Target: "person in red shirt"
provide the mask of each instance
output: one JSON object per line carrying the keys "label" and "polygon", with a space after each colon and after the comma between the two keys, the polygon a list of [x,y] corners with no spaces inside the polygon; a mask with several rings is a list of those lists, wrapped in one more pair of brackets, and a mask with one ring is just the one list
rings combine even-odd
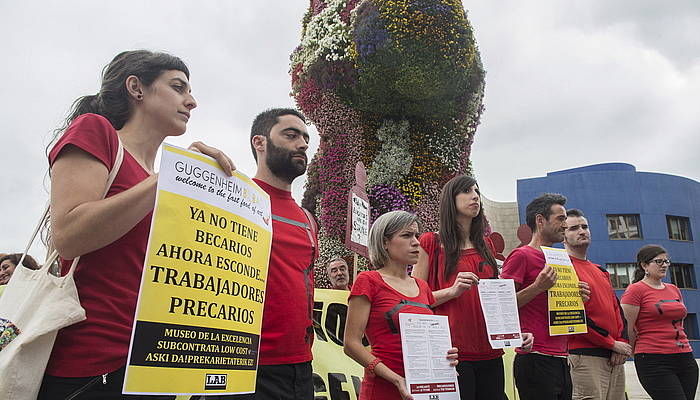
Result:
{"label": "person in red shirt", "polygon": [[[65,399],[80,395],[80,399],[122,399],[122,384],[153,210],[155,202],[157,177],[153,170],[156,153],[166,137],[183,135],[191,112],[197,105],[191,93],[188,68],[180,59],[169,54],[138,50],[118,54],[103,71],[101,88],[98,94],[79,98],[74,104],[61,135],[49,153],[51,185],[51,241],[61,256],[63,273],[68,271],[72,259],[81,256],[74,277],[81,303],[86,312],[86,320],[61,330],[58,334],[40,391],[39,399]],[[196,141],[189,148],[215,157],[226,174],[232,175],[233,162],[220,151]],[[124,149],[124,158],[118,173],[105,198],[101,196],[114,163],[120,140]]]}
{"label": "person in red shirt", "polygon": [[[406,386],[398,316],[401,313],[433,314],[430,305],[435,301],[432,292],[425,281],[408,275],[408,266],[418,262],[419,246],[418,236],[419,230],[416,216],[404,211],[392,211],[381,216],[374,222],[369,232],[368,247],[371,263],[378,269],[358,274],[349,296],[347,318],[344,336],[344,350],[347,355],[365,367],[365,374],[362,382],[359,400],[388,400],[413,399]],[[446,356],[452,360],[452,366],[457,364],[457,348],[451,348]],[[361,343],[364,335],[371,345],[371,352]]]}
{"label": "person in red shirt", "polygon": [[694,359],[691,347],[683,326],[683,321],[687,314],[680,290],[674,285],[663,281],[671,264],[668,252],[663,247],[656,245],[645,245],[637,253],[637,267],[632,285],[628,286],[621,300],[623,310],[627,319],[630,342],[634,351],[635,366],[639,380],[646,392],[655,400],[687,400],[694,399],[698,381],[698,367]]}
{"label": "person in red shirt", "polygon": [[591,291],[590,298],[585,304],[586,317],[588,329],[587,334],[573,335],[569,338],[568,347],[574,400],[594,399],[607,400],[625,400],[625,382],[624,363],[631,354],[631,348],[627,342],[627,334],[625,322],[619,303],[610,283],[609,273],[587,259],[587,250],[591,242],[591,237],[587,219],[579,209],[571,209],[566,212],[567,218],[564,245],[569,255],[579,279],[588,283]]}
{"label": "person in red shirt", "polygon": [[[471,290],[481,279],[498,278],[498,271],[491,242],[484,237],[485,218],[476,181],[472,176],[460,175],[447,182],[442,190],[439,208],[439,233],[427,232],[420,237],[421,248],[418,262],[412,272],[412,276],[428,281],[436,301],[433,305],[435,314],[448,315],[453,343],[459,350],[458,379],[461,400],[497,400],[505,398],[504,390],[505,380],[502,356],[504,352],[499,349],[492,349],[489,343],[483,312],[477,290]],[[524,333],[524,349],[532,344],[532,334]]]}
{"label": "person in red shirt", "polygon": [[251,147],[258,167],[253,180],[270,196],[273,226],[273,232],[264,306],[255,396],[239,396],[235,398],[254,398],[258,400],[276,399],[304,400],[313,398],[312,368],[311,363],[312,357],[313,325],[314,263],[318,255],[315,223],[312,217],[296,203],[291,194],[291,183],[305,172],[307,164],[308,135],[304,115],[293,109],[269,109],[259,114],[254,120],[251,130]]}
{"label": "person in red shirt", "polygon": [[[504,263],[500,278],[515,280],[521,330],[534,334],[535,340],[531,353],[526,353],[517,349],[513,367],[514,376],[519,395],[522,400],[571,400],[572,386],[567,357],[567,335],[553,336],[549,335],[547,290],[555,284],[557,278],[556,271],[545,263],[544,253],[540,250],[540,246],[549,246],[563,241],[566,222],[565,197],[559,194],[546,193],[532,200],[526,207],[526,223],[534,233],[528,245],[514,249]],[[582,281],[580,285],[582,297],[585,301],[590,293],[586,283]]]}

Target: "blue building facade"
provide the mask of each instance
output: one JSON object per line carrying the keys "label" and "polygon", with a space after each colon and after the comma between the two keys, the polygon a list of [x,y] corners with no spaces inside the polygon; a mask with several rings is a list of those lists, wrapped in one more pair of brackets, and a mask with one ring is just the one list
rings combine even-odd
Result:
{"label": "blue building facade", "polygon": [[700,274],[700,237],[694,238],[694,233],[700,234],[700,183],[691,179],[672,175],[636,171],[634,165],[619,163],[606,163],[547,173],[545,177],[521,179],[517,183],[517,200],[521,225],[525,223],[525,208],[532,199],[546,192],[563,194],[568,199],[566,208],[580,208],[587,217],[591,231],[592,241],[588,254],[590,260],[606,268],[611,275],[611,280],[619,298],[632,280],[637,251],[645,244],[658,244],[667,249],[673,263],[665,280],[675,284],[681,289],[689,314],[685,322],[685,330],[691,340],[695,357],[700,357],[700,328],[697,323],[700,310],[700,296],[697,279]]}

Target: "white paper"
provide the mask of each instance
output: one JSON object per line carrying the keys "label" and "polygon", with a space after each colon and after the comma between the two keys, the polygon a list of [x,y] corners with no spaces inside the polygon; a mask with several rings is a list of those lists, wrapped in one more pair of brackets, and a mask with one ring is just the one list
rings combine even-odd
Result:
{"label": "white paper", "polygon": [[514,283],[512,279],[484,279],[479,281],[478,290],[482,309],[486,324],[488,339],[492,349],[518,347],[522,345],[522,338]]}
{"label": "white paper", "polygon": [[545,257],[546,264],[558,266],[569,266],[573,268],[573,265],[569,255],[565,249],[553,248],[544,246],[540,246],[541,249]]}
{"label": "white paper", "polygon": [[368,246],[369,218],[369,203],[359,197],[354,193],[352,193],[352,220],[350,241],[364,246]]}
{"label": "white paper", "polygon": [[422,314],[400,313],[399,318],[406,384],[409,391],[415,400],[460,400],[456,369],[450,365],[446,357],[448,350],[452,347],[448,320],[448,316]]}

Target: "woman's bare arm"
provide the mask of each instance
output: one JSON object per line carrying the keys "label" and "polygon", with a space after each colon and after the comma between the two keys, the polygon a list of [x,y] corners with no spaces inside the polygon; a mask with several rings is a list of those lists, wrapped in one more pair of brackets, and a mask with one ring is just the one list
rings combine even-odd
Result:
{"label": "woman's bare arm", "polygon": [[636,341],[636,331],[635,326],[638,315],[641,307],[637,306],[628,304],[621,304],[623,311],[625,317],[627,321],[627,326],[628,332],[629,344],[634,352],[635,345]]}
{"label": "woman's bare arm", "polygon": [[[366,296],[352,296],[348,302],[348,310],[344,335],[344,353],[364,367],[367,367],[376,357],[369,352],[362,343],[362,338],[366,328],[369,317],[371,304],[369,300]],[[400,376],[389,368],[383,363],[378,363],[374,369],[374,373],[378,376],[397,386],[403,400],[412,399],[406,388],[404,377]]]}
{"label": "woman's bare arm", "polygon": [[[102,195],[106,185],[109,173],[106,167],[92,155],[72,145],[64,148],[54,162],[51,171],[51,217],[52,239],[56,248],[61,256],[66,259],[71,259],[106,246],[118,239],[128,232],[152,210],[155,203],[157,175],[152,175],[136,185],[116,195],[103,199]],[[188,148],[215,158],[226,174],[231,175],[235,167],[230,158],[220,150],[200,142],[195,142]]]}
{"label": "woman's bare arm", "polygon": [[106,199],[102,199],[109,173],[108,169],[92,155],[74,146],[68,146],[63,149],[51,168],[51,217],[52,239],[56,248],[61,256],[66,259],[71,259],[103,247],[113,242],[128,232],[153,209],[155,200],[157,176],[151,176],[128,190]]}

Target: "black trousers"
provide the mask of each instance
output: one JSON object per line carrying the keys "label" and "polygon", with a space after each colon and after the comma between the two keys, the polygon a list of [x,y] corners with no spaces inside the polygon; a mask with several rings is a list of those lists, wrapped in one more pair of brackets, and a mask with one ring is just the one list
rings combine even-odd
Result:
{"label": "black trousers", "polygon": [[[314,398],[311,361],[297,364],[271,365],[261,365],[258,369],[255,394],[237,395],[221,395],[193,396],[192,400],[198,399],[237,400],[308,400]],[[176,396],[160,396],[126,395],[121,394],[124,377],[125,367],[109,374],[105,384],[102,376],[74,378],[64,378],[45,375],[38,399],[39,400],[174,400]]]}
{"label": "black trousers", "polygon": [[572,400],[572,383],[567,358],[549,356],[536,353],[528,354],[516,354],[513,367],[515,381],[519,395],[521,400]]}
{"label": "black trousers", "polygon": [[[213,397],[215,399],[238,400],[314,400],[314,393],[311,361],[305,363],[274,365],[260,365],[258,369],[256,385],[256,393],[248,395],[225,396]],[[207,400],[212,399],[212,396],[201,397],[201,400]]]}
{"label": "black trousers", "polygon": [[460,361],[456,368],[458,373],[458,381],[461,400],[507,400],[504,390],[505,380],[503,362],[502,356],[492,360],[472,361]]}
{"label": "black trousers", "polygon": [[664,354],[639,353],[634,356],[635,366],[640,383],[652,399],[667,400],[690,400],[694,399],[698,381],[698,367],[692,353]]}
{"label": "black trousers", "polygon": [[135,400],[174,400],[176,396],[155,396],[133,395],[124,395],[121,393],[124,379],[125,367],[105,375],[107,377],[99,376],[74,378],[67,378],[45,375],[41,387],[37,400],[120,400],[124,399]]}

